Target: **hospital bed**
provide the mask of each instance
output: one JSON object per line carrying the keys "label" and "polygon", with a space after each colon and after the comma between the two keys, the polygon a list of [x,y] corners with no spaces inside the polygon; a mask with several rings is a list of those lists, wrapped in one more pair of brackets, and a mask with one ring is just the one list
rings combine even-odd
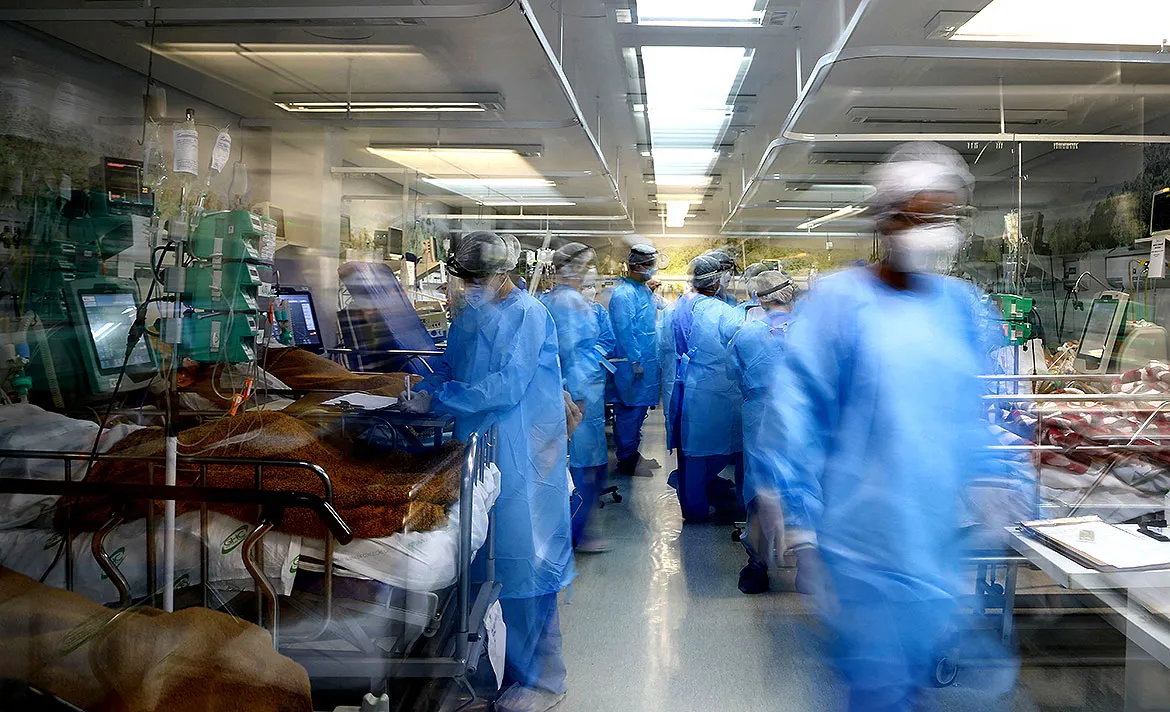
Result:
{"label": "hospital bed", "polygon": [[[29,476],[0,476],[0,495],[14,495],[42,514],[14,529],[0,530],[0,564],[120,608],[139,603],[158,605],[169,587],[178,606],[198,605],[241,613],[268,628],[279,651],[304,665],[312,678],[345,679],[376,693],[388,678],[449,678],[462,681],[476,670],[485,639],[480,626],[500,591],[494,580],[490,511],[499,492],[499,473],[494,464],[495,428],[473,435],[463,447],[458,503],[451,507],[446,525],[427,532],[403,532],[379,539],[357,540],[332,505],[333,485],[327,472],[311,462],[180,456],[179,465],[199,467],[201,477],[196,487],[168,487],[152,484],[162,479],[163,458],[150,459],[159,476],[146,485],[85,482],[85,468],[92,454],[18,449],[0,450],[0,475],[11,474],[16,464]],[[61,534],[42,527],[52,506],[76,507],[79,497],[110,496],[124,502],[168,499],[198,503],[198,510],[177,517],[173,578],[159,572],[165,540],[150,506],[145,520],[123,521],[116,506],[109,521],[96,532],[77,535],[66,516]],[[321,480],[323,495],[253,489],[207,487],[207,469],[219,465],[248,466],[262,483],[267,468],[300,469]],[[293,536],[275,530],[290,507],[310,507],[329,529],[323,539]],[[209,509],[208,503],[254,504],[259,511],[255,521],[241,522]],[[486,573],[472,586],[472,560],[485,544]],[[98,454],[96,461],[127,459],[119,455]]]}

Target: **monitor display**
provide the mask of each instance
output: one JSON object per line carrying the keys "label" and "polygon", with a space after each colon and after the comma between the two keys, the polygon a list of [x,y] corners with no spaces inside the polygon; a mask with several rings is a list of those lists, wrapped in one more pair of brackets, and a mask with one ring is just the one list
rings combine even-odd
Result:
{"label": "monitor display", "polygon": [[1098,362],[1105,358],[1105,347],[1111,335],[1111,331],[1120,302],[1113,300],[1095,300],[1090,311],[1082,337],[1078,352],[1080,358],[1090,358]]}
{"label": "monitor display", "polygon": [[[112,293],[81,293],[80,297],[89,331],[99,360],[99,369],[103,372],[116,372],[122,369],[128,333],[135,319],[137,307],[135,295],[125,292]],[[145,341],[139,341],[126,363],[127,367],[151,364],[151,359]]]}
{"label": "monitor display", "polygon": [[[301,347],[320,348],[323,344],[317,323],[311,294],[304,292],[299,293],[286,293],[279,296],[288,302],[290,319],[293,335],[293,345]],[[274,339],[279,335],[279,325],[274,325]]]}
{"label": "monitor display", "polygon": [[1151,225],[1150,229],[1151,235],[1166,234],[1170,233],[1170,189],[1164,189],[1154,194],[1151,209]]}

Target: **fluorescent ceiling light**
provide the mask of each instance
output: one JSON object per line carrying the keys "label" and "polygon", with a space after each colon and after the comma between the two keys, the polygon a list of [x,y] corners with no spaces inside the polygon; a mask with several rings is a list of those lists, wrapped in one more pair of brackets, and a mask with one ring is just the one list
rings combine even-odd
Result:
{"label": "fluorescent ceiling light", "polygon": [[860,207],[856,206],[846,206],[827,215],[808,221],[797,226],[797,230],[812,230],[831,222],[860,214],[866,210],[865,206]]}
{"label": "fluorescent ceiling light", "polygon": [[669,201],[665,203],[666,209],[666,227],[671,228],[680,228],[685,226],[685,220],[688,216],[690,208],[690,203],[685,201]]}
{"label": "fluorescent ceiling light", "polygon": [[567,207],[576,206],[577,203],[569,201],[498,201],[494,202],[486,201],[480,204],[486,207]]}
{"label": "fluorescent ceiling light", "polygon": [[555,182],[539,178],[444,179],[434,178],[425,178],[423,182],[446,191],[464,196],[481,204],[499,207],[518,207],[528,205],[553,206],[570,206],[576,204],[566,200],[564,196],[558,191]]}
{"label": "fluorescent ceiling light", "polygon": [[610,222],[627,220],[626,215],[561,215],[557,214],[533,215],[499,214],[486,215],[464,214],[428,213],[419,217],[429,219],[476,221],[487,221],[542,222],[546,221],[559,222]]}
{"label": "fluorescent ceiling light", "polygon": [[[655,178],[659,186],[691,188],[706,186],[712,171],[721,154],[717,149],[730,122],[735,97],[752,60],[753,51],[743,47],[702,47],[644,46],[641,50],[645,79],[646,109],[650,132]],[[698,12],[700,4],[712,7],[712,3],[697,3],[692,0],[664,0],[657,7],[670,7],[682,12]],[[673,222],[685,220],[687,212],[676,208],[668,217]],[[670,196],[673,201],[685,202],[680,197]],[[639,4],[641,18],[646,6]],[[733,7],[741,0],[733,0],[728,6]]]}
{"label": "fluorescent ceiling light", "polygon": [[666,175],[656,174],[655,178],[653,182],[660,187],[705,187],[710,184],[712,177],[708,175]]}
{"label": "fluorescent ceiling light", "polygon": [[1001,42],[1017,42],[1094,45],[1134,45],[1161,46],[1170,36],[1170,3],[1165,0],[1116,0],[1103,4],[1097,0],[993,0],[984,9],[963,25],[951,36],[951,40]]}
{"label": "fluorescent ceiling light", "polygon": [[372,145],[366,150],[371,154],[429,176],[445,176],[478,179],[485,177],[543,179],[540,172],[536,169],[516,150],[505,148],[446,147],[442,148],[410,147],[387,147]]}
{"label": "fluorescent ceiling light", "polygon": [[435,113],[499,111],[504,108],[501,94],[456,94],[452,93],[424,94],[382,94],[360,93],[343,97],[338,94],[304,94],[278,93],[273,95],[275,105],[287,111],[297,113],[386,113],[419,112]]}
{"label": "fluorescent ceiling light", "polygon": [[[292,57],[388,57],[392,56],[415,57],[425,56],[420,52],[407,45],[378,45],[307,43],[213,43],[191,42],[155,43],[154,49],[157,53],[165,55],[233,55],[246,56],[251,55],[273,57],[281,56]],[[143,47],[150,49],[145,43]]]}
{"label": "fluorescent ceiling light", "polygon": [[716,2],[712,0],[637,0],[638,25],[709,27],[757,27],[762,25],[768,0],[720,0]]}

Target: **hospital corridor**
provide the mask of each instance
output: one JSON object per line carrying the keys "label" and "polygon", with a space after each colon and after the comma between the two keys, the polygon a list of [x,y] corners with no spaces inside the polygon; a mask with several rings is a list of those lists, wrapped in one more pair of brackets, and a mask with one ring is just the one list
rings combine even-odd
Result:
{"label": "hospital corridor", "polygon": [[0,712],[1170,712],[1170,0],[0,0]]}

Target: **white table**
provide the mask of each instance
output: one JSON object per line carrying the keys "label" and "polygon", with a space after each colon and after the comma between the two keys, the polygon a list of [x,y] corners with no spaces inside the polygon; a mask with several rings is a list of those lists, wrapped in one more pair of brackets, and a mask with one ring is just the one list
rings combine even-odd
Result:
{"label": "white table", "polygon": [[1115,613],[1116,617],[1109,617],[1111,623],[1126,636],[1125,695],[1125,712],[1170,712],[1170,621],[1150,612],[1142,602],[1161,608],[1164,602],[1170,608],[1170,570],[1127,572],[1104,572],[1086,567],[1026,535],[1017,528],[1009,528],[1009,544],[1018,552],[1063,587],[1092,593]]}

